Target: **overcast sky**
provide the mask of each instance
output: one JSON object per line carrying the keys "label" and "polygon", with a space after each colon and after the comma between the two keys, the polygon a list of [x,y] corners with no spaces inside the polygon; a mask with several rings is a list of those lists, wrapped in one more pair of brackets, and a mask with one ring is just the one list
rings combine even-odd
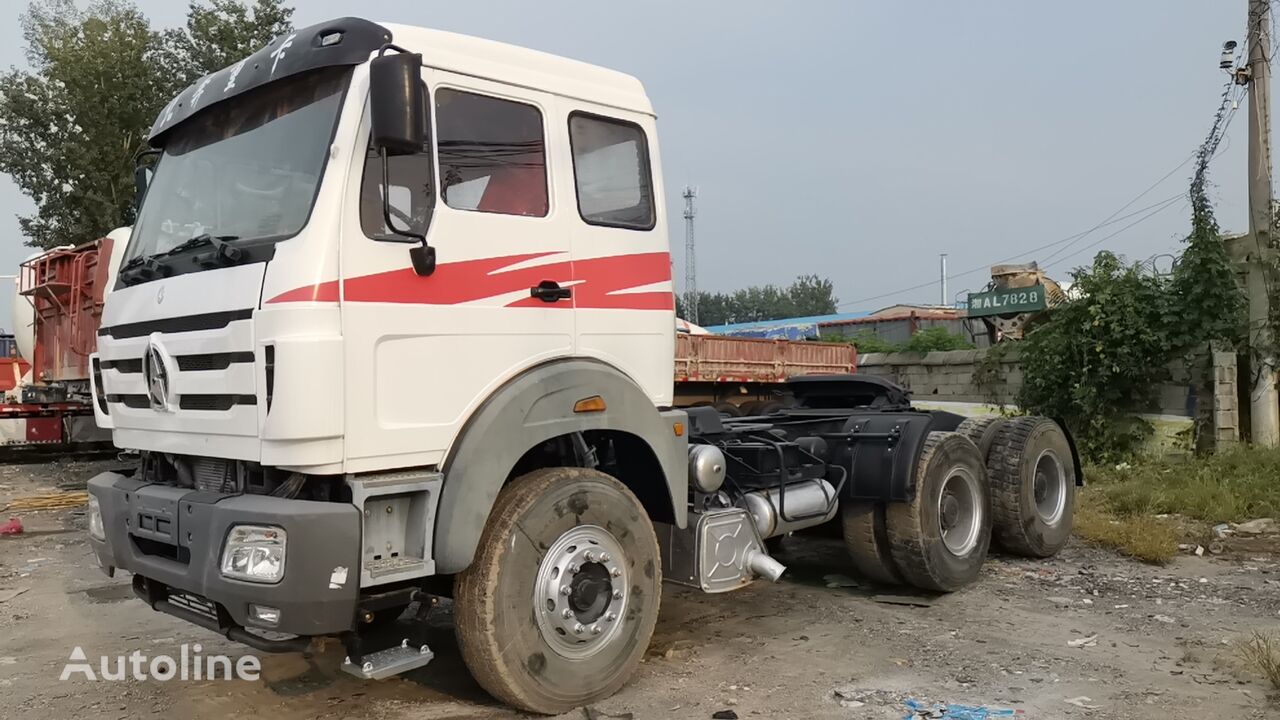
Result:
{"label": "overcast sky", "polygon": [[[682,185],[699,185],[698,254],[700,289],[718,291],[765,283],[787,284],[798,274],[815,273],[831,278],[845,310],[868,310],[895,302],[938,302],[938,253],[948,253],[951,273],[981,269],[950,281],[950,296],[986,283],[986,266],[1094,227],[1189,157],[1207,132],[1226,77],[1216,66],[1223,41],[1243,41],[1246,3],[1242,0],[1079,0],[1069,3],[827,0],[823,2],[518,0],[437,3],[420,0],[298,0],[295,21],[299,26],[358,11],[369,19],[423,25],[505,41],[625,71],[642,79],[657,111],[678,288],[683,278]],[[1189,224],[1186,203],[1178,202],[1089,250],[1077,252],[1143,216],[1098,230],[1058,255],[1049,272],[1058,278],[1105,247],[1137,260],[1177,250]],[[1211,171],[1219,220],[1226,231],[1246,230],[1246,113],[1238,113]],[[27,253],[14,216],[31,208],[7,178],[0,185],[0,267],[14,267]],[[175,0],[136,0],[157,27],[182,24],[187,4]],[[1189,162],[1124,212],[1131,212],[1184,191],[1191,171]],[[0,26],[0,66],[23,64],[20,27],[13,21]],[[0,326],[9,327],[8,292],[0,293]],[[929,287],[877,298],[931,280]],[[1021,258],[1044,260],[1056,247]]]}

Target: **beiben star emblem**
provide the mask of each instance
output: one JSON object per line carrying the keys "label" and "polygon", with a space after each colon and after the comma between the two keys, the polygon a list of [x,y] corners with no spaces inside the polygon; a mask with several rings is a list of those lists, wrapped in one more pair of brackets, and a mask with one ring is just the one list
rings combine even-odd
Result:
{"label": "beiben star emblem", "polygon": [[162,411],[169,411],[170,375],[164,353],[158,344],[153,340],[149,345],[143,359],[143,370],[148,392],[149,404],[153,410]]}

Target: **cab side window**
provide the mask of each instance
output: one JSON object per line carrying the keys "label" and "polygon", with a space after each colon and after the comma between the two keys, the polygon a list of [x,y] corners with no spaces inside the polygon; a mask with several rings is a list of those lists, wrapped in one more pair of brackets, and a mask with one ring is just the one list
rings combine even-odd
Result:
{"label": "cab side window", "polygon": [[442,89],[436,92],[437,143],[441,180],[441,196],[449,207],[462,210],[544,218],[548,212],[546,159],[542,116],[538,109],[531,105],[452,89]]}
{"label": "cab side window", "polygon": [[582,113],[570,115],[569,130],[574,166],[575,184],[580,215],[588,224],[648,231],[654,227],[655,217],[649,155],[646,138],[642,129],[634,123]]}
{"label": "cab side window", "polygon": [[[422,150],[415,154],[389,156],[387,160],[387,180],[389,212],[395,230],[426,234],[435,205],[431,151],[430,124],[429,120]],[[379,152],[371,146],[367,150],[361,185],[360,220],[363,233],[368,237],[376,239],[392,239],[400,237],[386,223],[382,201],[383,167]]]}
{"label": "cab side window", "polygon": [[440,141],[435,145],[440,157],[440,194],[449,208],[539,218],[547,216],[547,148],[543,140],[543,115],[533,105],[455,90],[441,90],[435,93],[436,130]]}

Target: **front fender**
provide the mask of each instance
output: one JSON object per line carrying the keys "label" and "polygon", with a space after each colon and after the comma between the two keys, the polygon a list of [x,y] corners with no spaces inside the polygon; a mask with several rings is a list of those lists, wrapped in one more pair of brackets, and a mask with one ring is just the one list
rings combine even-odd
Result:
{"label": "front fender", "polygon": [[[672,423],[678,419],[658,411],[645,393],[626,375],[604,362],[582,359],[556,360],[527,370],[495,391],[468,421],[443,462],[444,481],[436,521],[433,551],[437,573],[448,574],[464,570],[471,562],[494,501],[518,460],[530,449],[554,437],[591,430],[625,431],[645,441],[661,465],[676,526],[685,527],[687,510],[687,439],[673,434]],[[597,394],[605,400],[606,411],[574,414],[574,403]]]}

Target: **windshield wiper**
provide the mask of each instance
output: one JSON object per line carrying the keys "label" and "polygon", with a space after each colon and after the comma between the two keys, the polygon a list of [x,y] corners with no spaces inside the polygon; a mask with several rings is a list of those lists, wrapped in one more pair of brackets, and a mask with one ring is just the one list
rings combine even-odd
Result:
{"label": "windshield wiper", "polygon": [[172,267],[160,261],[157,255],[135,257],[123,265],[117,273],[121,281],[128,286],[172,275]]}
{"label": "windshield wiper", "polygon": [[194,263],[206,269],[236,265],[242,258],[244,253],[240,249],[232,246],[227,243],[240,239],[239,235],[225,235],[215,236],[208,233],[203,233],[187,240],[166,252],[165,256],[173,256],[192,249],[207,246],[213,246],[213,252],[199,254],[192,257]]}
{"label": "windshield wiper", "polygon": [[238,240],[239,236],[230,235],[216,236],[204,233],[189,239],[166,251],[151,255],[135,257],[122,265],[118,272],[122,282],[126,285],[134,285],[139,283],[173,275],[173,266],[161,259],[177,255],[190,250],[212,244],[215,250],[211,253],[199,254],[192,258],[194,263],[208,269],[233,265],[239,262],[243,254],[241,250],[226,244],[231,241]]}
{"label": "windshield wiper", "polygon": [[171,256],[176,255],[191,249],[201,247],[207,245],[214,245],[215,248],[220,247],[226,242],[240,239],[239,236],[229,235],[214,236],[208,233],[202,233],[191,238],[164,252],[163,256]]}

